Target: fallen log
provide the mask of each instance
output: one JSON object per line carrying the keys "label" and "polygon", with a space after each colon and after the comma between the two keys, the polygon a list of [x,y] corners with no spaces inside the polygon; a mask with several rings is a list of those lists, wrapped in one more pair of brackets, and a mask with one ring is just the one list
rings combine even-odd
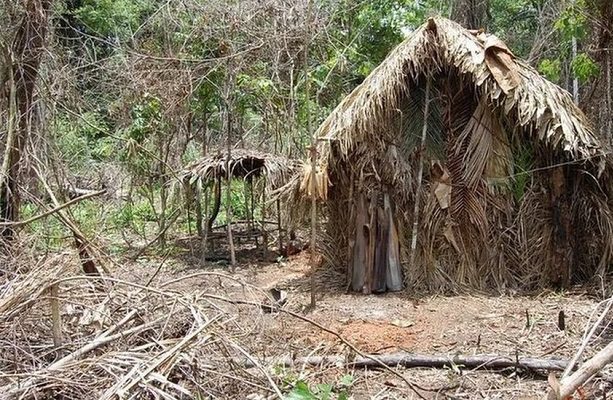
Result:
{"label": "fallen log", "polygon": [[[275,361],[275,365],[286,367],[301,366],[317,366],[332,365],[359,368],[374,368],[381,367],[381,364],[391,367],[401,366],[407,368],[425,367],[432,368],[457,367],[471,369],[499,370],[509,368],[515,368],[529,370],[563,371],[570,361],[563,359],[550,359],[527,357],[521,357],[493,355],[456,355],[452,356],[444,355],[428,355],[408,353],[393,353],[389,354],[358,356],[352,359],[341,356],[315,356],[291,358],[287,357]],[[245,368],[252,368],[256,366],[249,361],[241,362]]]}

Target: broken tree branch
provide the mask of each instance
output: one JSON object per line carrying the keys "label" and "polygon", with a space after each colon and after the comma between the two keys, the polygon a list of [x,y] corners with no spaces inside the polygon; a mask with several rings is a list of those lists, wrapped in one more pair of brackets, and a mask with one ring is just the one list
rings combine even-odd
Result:
{"label": "broken tree branch", "polygon": [[58,212],[77,203],[90,198],[104,194],[107,190],[101,190],[99,191],[91,192],[82,196],[78,197],[38,215],[22,221],[10,222],[0,222],[0,227],[10,226],[13,227],[27,225],[36,221]]}
{"label": "broken tree branch", "polygon": [[[517,359],[513,356],[485,355],[476,355],[472,356],[458,355],[451,356],[445,355],[430,355],[407,353],[391,353],[393,354],[369,355],[359,356],[353,359],[348,359],[343,356],[314,356],[293,358],[287,357],[275,361],[275,365],[290,367],[300,365],[318,366],[325,365],[339,365],[356,368],[380,368],[382,364],[391,367],[401,366],[407,368],[423,367],[430,368],[441,368],[455,366],[473,369],[497,370],[509,368],[520,368],[530,370],[546,370],[563,371],[569,360],[557,359],[550,359],[526,357]],[[245,368],[254,368],[253,364],[246,360],[243,364]]]}
{"label": "broken tree branch", "polygon": [[552,387],[552,389],[545,398],[547,400],[558,400],[570,398],[576,390],[587,382],[592,377],[604,368],[608,364],[613,362],[613,342],[611,342],[593,357],[582,365],[576,372],[560,381],[559,387]]}

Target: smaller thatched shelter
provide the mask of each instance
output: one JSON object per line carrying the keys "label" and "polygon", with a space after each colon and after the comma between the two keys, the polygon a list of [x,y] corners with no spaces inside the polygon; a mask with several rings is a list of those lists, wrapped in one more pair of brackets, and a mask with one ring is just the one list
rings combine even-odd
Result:
{"label": "smaller thatched shelter", "polygon": [[251,179],[265,177],[270,188],[277,188],[287,181],[294,172],[297,165],[295,161],[282,156],[270,154],[254,150],[240,149],[235,149],[231,151],[230,161],[227,160],[227,150],[220,150],[212,151],[206,156],[187,165],[182,172],[181,176],[183,180],[190,180],[199,179],[215,181],[219,179],[227,179],[228,174],[225,166],[228,165],[233,178],[242,179]]}
{"label": "smaller thatched shelter", "polygon": [[[228,195],[225,200],[230,203],[232,187],[231,180],[237,180],[242,181],[244,186],[244,206],[246,220],[241,221],[247,224],[247,229],[234,235],[239,238],[254,239],[257,246],[260,235],[265,251],[268,245],[268,233],[265,228],[268,204],[272,198],[272,192],[285,184],[292,177],[296,175],[297,162],[282,156],[269,154],[260,151],[244,149],[235,149],[231,150],[229,159],[227,148],[212,151],[206,156],[186,166],[180,174],[179,178],[185,188],[188,211],[194,203],[196,210],[196,223],[199,235],[203,238],[203,255],[207,240],[224,234],[220,232],[215,236],[214,225],[222,205],[222,186],[225,181]],[[275,223],[278,234],[279,250],[283,248],[283,235],[282,220],[279,215]],[[212,194],[213,203],[211,207],[202,207],[200,196],[204,191]],[[228,231],[228,238],[232,253],[234,247],[232,234]],[[255,213],[256,207],[261,215],[261,219],[256,222]],[[276,202],[277,214],[281,214],[280,203]],[[225,225],[230,230],[231,222],[227,213],[228,219]],[[206,215],[206,222],[203,222],[203,211]]]}
{"label": "smaller thatched shelter", "polygon": [[[561,286],[607,274],[613,259],[613,207],[607,144],[594,134],[585,116],[574,104],[570,95],[520,60],[495,36],[468,30],[445,18],[433,18],[409,35],[327,118],[316,133],[319,140],[317,178],[318,194],[325,201],[328,224],[325,235],[332,266],[346,272],[348,286],[366,293],[397,289],[396,278],[402,272],[405,284],[417,290],[456,290],[462,288],[531,288],[550,285]],[[310,188],[310,170],[305,168],[304,179],[295,179],[295,187]]]}

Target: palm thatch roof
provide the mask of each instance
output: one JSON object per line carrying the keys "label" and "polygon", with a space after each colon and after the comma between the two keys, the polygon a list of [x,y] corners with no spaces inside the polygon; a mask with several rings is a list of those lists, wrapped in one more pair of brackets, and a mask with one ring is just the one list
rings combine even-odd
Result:
{"label": "palm thatch roof", "polygon": [[[265,176],[267,180],[267,185],[274,188],[279,186],[293,175],[296,167],[296,161],[278,155],[274,155],[254,150],[242,149],[235,149],[231,151],[231,156],[228,164],[231,176],[238,179],[242,179],[257,178]],[[186,166],[181,173],[181,177],[183,181],[187,180],[192,181],[196,179],[201,179],[205,181],[219,179],[226,179],[228,175],[226,170],[227,156],[227,150],[220,150],[212,151],[208,155]]]}
{"label": "palm thatch roof", "polygon": [[591,160],[602,168],[605,152],[581,110],[575,105],[569,93],[542,77],[536,70],[514,56],[504,43],[494,36],[465,29],[453,21],[438,17],[430,19],[393,50],[387,58],[348,96],[343,100],[316,131],[317,138],[326,142],[319,146],[322,162],[326,164],[330,155],[330,142],[337,142],[339,151],[336,156],[346,156],[355,143],[370,140],[377,141],[376,135],[383,122],[390,119],[402,100],[408,95],[410,81],[415,81],[425,76],[432,77],[448,67],[455,67],[459,74],[469,77],[480,92],[485,94],[492,106],[501,106],[505,113],[513,119],[517,125],[530,132],[533,137],[565,152],[571,160]]}

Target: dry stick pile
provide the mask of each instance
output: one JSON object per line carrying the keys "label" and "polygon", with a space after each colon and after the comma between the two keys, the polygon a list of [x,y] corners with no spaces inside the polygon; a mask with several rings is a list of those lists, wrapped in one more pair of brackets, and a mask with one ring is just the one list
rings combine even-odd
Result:
{"label": "dry stick pile", "polygon": [[[0,391],[2,398],[29,399],[51,397],[117,399],[137,395],[141,398],[177,399],[206,397],[215,398],[282,398],[283,376],[273,376],[273,366],[302,367],[302,375],[307,364],[323,368],[343,364],[343,358],[336,355],[326,356],[324,348],[315,349],[306,357],[289,359],[280,354],[288,354],[287,344],[281,339],[259,337],[264,321],[263,313],[277,310],[334,335],[354,352],[355,358],[349,359],[344,368],[377,367],[397,376],[419,397],[431,390],[416,385],[394,368],[399,365],[411,366],[411,355],[404,354],[393,359],[364,354],[335,332],[300,314],[276,307],[273,303],[261,304],[263,293],[235,278],[213,272],[201,272],[155,285],[137,283],[106,277],[77,276],[78,257],[68,254],[59,254],[30,267],[30,273],[22,267],[0,276],[0,355]],[[240,300],[224,296],[222,280],[243,288]],[[206,275],[219,280],[218,287],[195,285],[191,279]],[[503,362],[505,368],[514,363],[497,358],[475,359],[477,366]],[[549,366],[533,367],[562,370],[566,362],[556,362]],[[434,366],[431,357],[414,365]],[[261,345],[274,346],[277,351],[264,357],[268,350]],[[439,357],[439,365],[457,362]]]}
{"label": "dry stick pile", "polygon": [[[254,393],[281,397],[280,391],[264,369],[254,372],[232,364],[231,359],[254,360],[239,343],[258,329],[260,313],[240,314],[240,307],[220,307],[196,292],[183,292],[145,286],[110,278],[100,278],[75,275],[78,259],[69,255],[59,255],[35,267],[28,273],[6,275],[0,282],[0,397],[27,399],[49,397],[116,399],[137,393],[145,398],[175,399],[204,397],[243,398]],[[54,338],[51,305],[55,299],[60,301],[62,338]],[[52,286],[59,287],[57,299],[50,298]],[[246,288],[245,295],[252,299],[256,294]],[[54,347],[54,339],[61,341],[62,345]]]}

